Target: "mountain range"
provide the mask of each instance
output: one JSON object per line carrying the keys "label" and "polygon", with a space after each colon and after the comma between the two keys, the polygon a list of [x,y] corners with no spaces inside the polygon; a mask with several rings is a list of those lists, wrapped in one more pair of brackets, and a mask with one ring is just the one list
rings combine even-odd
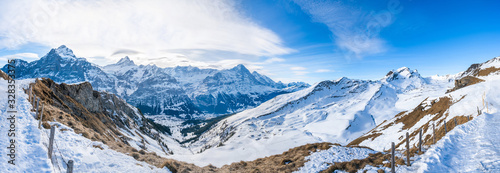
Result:
{"label": "mountain range", "polygon": [[[190,149],[200,154],[203,160],[217,160],[220,165],[227,164],[232,160],[244,158],[250,160],[284,152],[288,149],[310,143],[329,142],[346,145],[384,122],[388,121],[400,112],[412,110],[429,97],[436,97],[445,93],[454,86],[454,81],[457,75],[422,77],[417,71],[405,67],[388,72],[386,76],[378,80],[364,80],[350,79],[345,77],[335,80],[328,80],[317,83],[306,89],[292,93],[280,95],[254,108],[237,113],[222,120],[212,126],[195,140],[187,144]],[[215,154],[231,155],[233,157],[212,159]],[[177,156],[171,157],[182,160],[189,157]]]}
{"label": "mountain range", "polygon": [[[75,57],[72,50],[63,45],[56,49],[52,49],[44,56],[38,60],[30,62],[18,59],[15,64],[17,69],[16,74],[18,79],[34,78],[41,77],[49,78],[58,83],[79,83],[87,81],[97,90],[113,93],[124,99],[129,103],[138,108],[146,115],[170,115],[185,119],[190,119],[196,117],[207,118],[204,116],[214,116],[237,112],[256,106],[278,95],[292,92],[306,88],[310,84],[299,82],[286,84],[274,81],[268,77],[255,72],[251,72],[243,65],[238,65],[234,68],[221,70],[213,69],[202,69],[190,66],[161,68],[154,65],[137,65],[128,57],[124,57],[116,63],[102,67],[89,62],[84,58]],[[1,69],[7,72],[7,65]]]}
{"label": "mountain range", "polygon": [[[336,164],[359,164],[360,160],[351,163],[352,158],[363,159],[369,166],[354,169],[374,170],[380,168],[387,171],[388,148],[393,141],[398,150],[405,150],[404,139],[408,132],[412,160],[421,165],[441,166],[431,161],[418,158],[436,159],[433,155],[447,153],[447,157],[456,157],[448,152],[435,151],[450,143],[441,139],[461,141],[445,135],[459,126],[450,134],[459,136],[470,127],[479,128],[478,124],[494,124],[498,122],[484,123],[488,119],[495,120],[499,104],[500,56],[479,64],[474,64],[464,71],[454,75],[424,77],[416,70],[404,67],[390,71],[378,80],[362,80],[343,77],[336,80],[325,80],[308,87],[307,84],[295,83],[287,85],[277,82],[255,72],[251,73],[242,64],[227,70],[205,69],[190,67],[159,68],[153,65],[137,65],[126,56],[115,64],[102,67],[95,65],[73,55],[71,50],[62,46],[52,50],[38,61],[29,62],[18,60],[15,68],[22,69],[17,73],[24,78],[47,77],[51,79],[36,80],[31,84],[44,103],[48,103],[48,116],[44,118],[44,127],[53,126],[70,131],[71,135],[63,133],[59,136],[71,140],[83,138],[94,140],[93,147],[109,152],[107,147],[161,168],[166,167],[171,170],[196,170],[214,172],[218,169],[239,170],[253,170],[244,165],[263,166],[272,170],[296,170],[300,172],[330,170],[345,170]],[[494,140],[497,133],[477,140],[480,144],[468,141],[471,146],[487,149],[490,153],[480,153],[481,158],[473,158],[475,164],[478,160],[489,168],[496,169]],[[418,133],[422,131],[424,150],[430,147],[429,154],[418,156],[417,151]],[[425,170],[425,166],[413,165],[402,169],[409,173],[416,169]],[[194,119],[190,116],[203,114],[219,115],[214,118]],[[142,110],[170,114],[174,117],[153,114],[143,115]],[[22,99],[21,111],[28,111],[27,101]],[[397,157],[399,167],[405,163],[401,152]],[[32,79],[20,80],[24,89]],[[52,79],[62,81],[77,85],[57,84]],[[137,109],[119,97],[123,98],[143,109]],[[330,158],[345,157],[341,163]],[[94,85],[100,86],[100,92],[93,90]],[[480,128],[489,132],[496,128]],[[265,160],[273,160],[274,163],[261,163]],[[446,165],[449,160],[438,158]],[[225,112],[216,112],[221,106]],[[168,158],[164,165],[159,161]],[[475,120],[475,126],[467,122]],[[469,134],[468,138],[477,138]],[[220,104],[214,103],[215,98]],[[459,157],[471,155],[463,154]]]}

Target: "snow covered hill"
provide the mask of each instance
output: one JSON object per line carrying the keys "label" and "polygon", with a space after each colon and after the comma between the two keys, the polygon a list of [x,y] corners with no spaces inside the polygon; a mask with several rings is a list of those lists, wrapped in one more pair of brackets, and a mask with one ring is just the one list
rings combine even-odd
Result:
{"label": "snow covered hill", "polygon": [[[443,136],[444,132],[444,124],[446,121],[447,131],[455,127],[455,117],[457,120],[457,124],[462,124],[468,121],[467,116],[470,120],[483,112],[494,112],[498,109],[500,93],[496,91],[500,91],[500,56],[481,64],[475,64],[465,71],[459,74],[454,83],[454,87],[437,95],[430,96],[417,105],[412,110],[401,112],[393,118],[380,124],[375,128],[358,139],[352,142],[351,145],[358,145],[367,146],[376,150],[383,150],[389,148],[390,144],[386,141],[398,142],[397,146],[402,149],[404,146],[400,140],[408,131],[411,136],[416,136],[419,130],[423,129],[424,142],[427,144],[433,143],[431,137],[433,134],[432,125],[436,126],[437,140]],[[412,138],[410,143],[413,145],[417,142],[417,138]]]}
{"label": "snow covered hill", "polygon": [[[120,60],[116,63],[101,67],[91,63],[82,58],[76,57],[70,49],[63,45],[56,49],[53,49],[39,60],[29,62],[18,60],[16,66],[19,70],[16,76],[20,79],[47,77],[59,83],[77,83],[89,81],[96,90],[110,92],[116,94],[141,110],[146,114],[155,115],[171,115],[189,119],[198,116],[210,115],[214,116],[241,111],[258,105],[280,94],[296,91],[310,86],[304,83],[293,83],[286,85],[280,82],[276,83],[268,77],[255,72],[251,73],[242,64],[230,69],[223,70],[209,69],[200,69],[196,67],[184,67],[160,68],[154,65],[137,65],[127,57]],[[6,71],[6,65],[1,70]]]}
{"label": "snow covered hill", "polygon": [[[266,102],[255,108],[238,113],[221,121],[204,133],[196,140],[188,145],[194,151],[200,153],[194,156],[201,166],[210,163],[202,160],[218,160],[214,165],[221,165],[230,163],[236,160],[250,160],[284,152],[289,148],[316,142],[331,142],[343,144],[347,144],[398,113],[412,109],[428,97],[440,95],[453,86],[454,76],[425,78],[420,76],[416,70],[412,71],[405,67],[390,72],[380,80],[375,81],[341,78],[337,80],[320,82],[306,89],[292,93],[280,95]],[[177,155],[171,157],[191,162],[192,156]],[[220,152],[231,157],[215,158]]]}
{"label": "snow covered hill", "polygon": [[[34,81],[30,79],[28,80],[16,80],[16,87],[17,109],[15,126],[16,134],[16,160],[14,165],[8,163],[9,157],[0,157],[0,167],[3,172],[66,172],[66,168],[68,160],[74,160],[74,172],[171,172],[167,169],[161,169],[142,161],[138,161],[131,156],[114,150],[104,143],[90,140],[80,133],[76,133],[74,129],[61,123],[52,121],[48,124],[56,127],[53,161],[48,158],[48,138],[50,131],[49,129],[38,129],[38,120],[35,119],[35,113],[30,111],[33,107],[28,100],[28,96],[24,93],[23,88],[28,88],[28,84]],[[11,144],[7,135],[1,135],[0,140],[0,146],[4,152]],[[0,99],[0,113],[2,117],[7,115],[7,99]],[[10,127],[10,123],[0,123],[0,133],[6,134]],[[0,88],[7,88],[7,81],[0,79]],[[7,92],[0,92],[0,98],[7,98]]]}

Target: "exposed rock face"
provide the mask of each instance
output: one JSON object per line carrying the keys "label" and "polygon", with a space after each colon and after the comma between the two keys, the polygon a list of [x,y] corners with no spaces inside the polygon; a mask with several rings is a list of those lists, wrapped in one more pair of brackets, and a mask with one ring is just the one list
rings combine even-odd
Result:
{"label": "exposed rock face", "polygon": [[484,80],[471,76],[466,76],[459,79],[455,80],[455,87],[447,92],[451,92],[464,87],[475,84],[481,82],[485,81]]}
{"label": "exposed rock face", "polygon": [[[163,142],[167,138],[170,132],[168,128],[154,123],[146,119],[137,108],[131,106],[115,95],[104,92],[95,91],[88,82],[74,85],[62,84],[58,84],[50,79],[37,80],[33,85],[33,93],[40,98],[45,107],[43,121],[57,121],[70,127],[77,133],[82,133],[83,136],[95,141],[100,141],[114,149],[129,154],[133,154],[141,149],[150,152],[155,152],[162,151],[164,155],[173,154]],[[133,148],[137,146],[141,148]],[[149,154],[156,156],[156,154]]]}

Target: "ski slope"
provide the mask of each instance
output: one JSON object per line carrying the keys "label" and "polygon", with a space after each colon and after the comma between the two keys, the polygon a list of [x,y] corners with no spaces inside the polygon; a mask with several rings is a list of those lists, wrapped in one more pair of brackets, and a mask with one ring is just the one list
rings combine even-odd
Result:
{"label": "ski slope", "polygon": [[[0,159],[0,168],[1,172],[66,172],[66,163],[70,160],[74,160],[74,172],[171,172],[166,169],[161,169],[143,162],[137,161],[134,158],[110,149],[105,145],[99,142],[95,142],[88,139],[79,134],[74,133],[73,129],[56,122],[49,123],[56,126],[56,130],[54,151],[54,155],[52,163],[48,157],[48,137],[51,130],[45,129],[42,130],[38,129],[38,121],[34,118],[35,113],[30,111],[31,105],[27,100],[27,96],[21,89],[27,87],[28,83],[33,82],[33,79],[16,81],[17,112],[16,131],[16,165],[12,165],[8,163],[8,157],[3,154],[7,151],[7,146],[10,145],[7,134],[11,123],[7,121],[7,93],[5,89],[7,88],[7,81],[0,79],[0,88],[2,88],[2,92],[0,92],[0,115],[2,115],[2,122],[0,122],[0,144],[2,156]],[[100,149],[93,146],[99,146],[104,149]]]}

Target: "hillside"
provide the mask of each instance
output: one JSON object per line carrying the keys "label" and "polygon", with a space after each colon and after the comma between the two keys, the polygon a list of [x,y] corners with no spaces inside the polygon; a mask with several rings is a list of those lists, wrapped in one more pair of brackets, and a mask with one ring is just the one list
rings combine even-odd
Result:
{"label": "hillside", "polygon": [[[251,160],[283,152],[287,149],[315,142],[333,142],[345,145],[374,128],[382,122],[391,118],[399,112],[412,109],[428,97],[440,95],[453,86],[453,76],[443,77],[421,77],[418,72],[405,67],[391,71],[382,79],[375,81],[343,78],[332,81],[323,81],[303,90],[278,96],[266,102],[255,108],[244,111],[231,116],[214,125],[197,139],[187,145],[197,153],[194,157],[190,155],[175,155],[170,157],[177,159],[194,162],[204,166],[209,163],[219,166],[230,163],[236,160]],[[216,155],[221,153],[232,156],[220,158]],[[208,160],[217,160],[217,163],[206,161]]]}
{"label": "hillside", "polygon": [[[419,130],[423,129],[424,140],[427,145],[432,143],[431,137],[433,133],[432,128],[435,124],[437,141],[444,135],[444,121],[448,131],[455,128],[455,117],[457,120],[457,124],[463,124],[469,120],[466,118],[472,119],[483,112],[495,112],[499,103],[497,99],[499,94],[496,92],[499,88],[500,72],[500,58],[495,58],[481,64],[475,64],[460,74],[454,83],[455,86],[447,91],[433,97],[428,97],[412,110],[401,112],[391,119],[378,125],[378,126],[366,134],[350,143],[350,145],[358,145],[367,146],[377,150],[383,150],[388,148],[390,144],[386,141],[399,141],[407,131],[412,137],[416,136]],[[412,138],[410,143],[414,144],[418,138]],[[398,148],[403,148],[402,143],[398,143]]]}
{"label": "hillside", "polygon": [[[65,172],[68,161],[73,160],[75,164],[74,170],[78,172],[101,172],[120,171],[147,172],[151,171],[158,172],[171,172],[166,169],[160,169],[152,165],[154,162],[145,159],[155,155],[151,151],[162,154],[158,149],[159,145],[154,143],[147,144],[148,149],[139,151],[132,146],[141,139],[153,140],[146,134],[137,129],[137,121],[127,115],[136,116],[137,114],[126,112],[134,109],[118,99],[116,102],[118,107],[116,116],[131,123],[120,127],[116,124],[111,123],[114,119],[103,112],[93,110],[75,101],[81,99],[87,99],[99,102],[94,97],[83,97],[72,99],[69,95],[74,94],[81,95],[88,91],[85,84],[79,86],[59,85],[52,85],[51,80],[40,80],[34,85],[35,91],[42,98],[42,102],[45,103],[43,128],[38,129],[38,122],[32,109],[32,105],[24,91],[33,80],[16,80],[17,86],[16,94],[17,98],[16,129],[16,156],[15,167],[7,162],[10,157],[1,157],[0,167],[7,172]],[[48,156],[48,151],[49,126],[55,126],[56,130],[53,160],[51,161]],[[0,115],[7,115],[7,100],[0,98]],[[6,148],[10,145],[8,135],[2,135],[0,142],[1,148]],[[6,134],[9,129],[9,123],[0,123],[1,132]],[[0,79],[0,87],[7,88],[7,81]],[[108,95],[101,93],[102,100],[111,99]],[[78,88],[82,92],[77,94],[69,90]],[[1,98],[7,98],[7,92],[0,92]],[[135,134],[125,134],[124,130],[134,131]],[[125,141],[116,140],[120,133]],[[129,113],[125,116],[120,115],[121,111]],[[104,123],[96,118],[109,121]],[[134,155],[142,161],[134,160]],[[60,92],[66,92],[67,96]],[[47,88],[46,84],[52,86]]]}

